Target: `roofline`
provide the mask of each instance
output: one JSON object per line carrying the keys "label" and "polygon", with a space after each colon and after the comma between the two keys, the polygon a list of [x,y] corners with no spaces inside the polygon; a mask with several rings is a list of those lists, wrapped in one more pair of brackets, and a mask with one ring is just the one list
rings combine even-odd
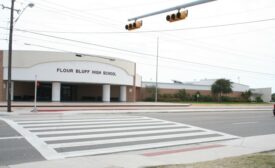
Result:
{"label": "roofline", "polygon": [[[124,59],[123,59],[116,57],[107,56],[103,55],[91,54],[87,53],[71,52],[54,51],[40,50],[14,50],[12,51],[19,52],[43,52],[47,53],[45,52],[54,53],[63,53],[67,54],[65,53],[72,54],[81,54],[93,57],[93,56],[98,57],[104,57],[110,59],[114,59],[123,61],[130,62],[135,64],[135,62]],[[9,51],[7,50],[0,50],[0,51],[7,52]]]}
{"label": "roofline", "polygon": [[[202,85],[190,83],[176,83],[162,82],[158,82],[158,84],[172,84],[181,85],[185,85],[200,86],[212,86],[210,85]],[[142,83],[150,83],[155,84],[155,82],[142,81]],[[235,84],[236,84],[249,87],[249,85],[246,85],[232,82]]]}

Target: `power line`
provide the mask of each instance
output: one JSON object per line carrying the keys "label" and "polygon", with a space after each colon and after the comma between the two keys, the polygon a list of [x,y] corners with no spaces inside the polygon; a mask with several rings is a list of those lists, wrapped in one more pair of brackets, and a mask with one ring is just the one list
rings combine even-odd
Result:
{"label": "power line", "polygon": [[115,50],[127,52],[136,54],[143,55],[153,56],[155,55],[143,53],[141,52],[133,51],[125,49],[122,49],[114,47],[104,45],[88,42],[77,40],[61,37],[50,35],[34,32],[26,30],[20,29],[14,29],[17,31],[25,32],[27,33],[34,34],[47,37],[63,40],[79,43],[85,44],[87,45],[91,45],[99,47],[104,48]]}
{"label": "power line", "polygon": [[156,4],[156,3],[160,4],[161,3],[165,3],[169,1],[169,0],[168,1],[166,0],[162,1],[158,0],[158,2],[142,3],[134,4],[131,3],[131,5],[129,5],[116,6],[101,8],[85,9],[83,10],[85,11],[89,11],[87,10],[92,11],[90,10],[94,11],[107,10],[121,9],[126,8],[128,9],[131,8],[136,8],[138,6],[153,6],[151,5],[155,6]]}
{"label": "power line", "polygon": [[[75,53],[74,52],[62,49],[51,47],[37,44],[33,44],[29,43],[30,46],[35,46],[48,49],[53,50],[65,52]],[[201,72],[201,71],[195,69],[185,68],[180,67],[178,68],[174,66],[160,65],[161,67],[165,67],[170,69],[173,68],[171,69],[181,70],[183,69],[190,70],[194,71]],[[154,66],[156,65],[152,64],[143,63],[135,61],[135,62],[145,65],[150,66]],[[211,73],[215,73],[216,75],[217,71],[215,71],[215,72],[207,70],[207,72]],[[178,63],[178,59],[177,61],[172,61]],[[8,39],[4,39],[2,40],[6,40]],[[171,61],[170,59],[169,61]],[[260,75],[262,75],[261,73]]]}
{"label": "power line", "polygon": [[[57,44],[66,45],[72,46],[73,45],[74,47],[78,47],[87,49],[95,51],[93,50],[102,51],[104,52],[106,49],[105,50],[99,49],[97,47],[97,49],[89,47],[86,47],[78,45],[72,44],[74,42],[69,43],[71,42],[64,43],[66,42],[59,42],[50,40],[46,40],[44,39],[31,37],[19,35],[15,34],[15,37],[21,37],[25,39],[32,39],[40,41],[48,42],[52,44],[53,43]],[[155,59],[151,57],[150,57],[150,59]],[[120,51],[118,51],[122,53],[124,52]],[[148,58],[147,56],[146,58]]]}
{"label": "power line", "polygon": [[265,6],[257,8],[247,10],[243,11],[235,11],[231,12],[223,13],[216,15],[212,15],[199,17],[195,17],[194,20],[199,20],[213,18],[226,16],[230,15],[230,16],[234,15],[238,15],[239,16],[240,14],[249,13],[257,12],[258,13],[259,11],[263,12],[263,9],[265,13],[266,12],[268,11],[264,9],[269,9],[275,8],[275,6],[272,6],[268,5],[270,6]]}
{"label": "power line", "polygon": [[[275,27],[273,26],[271,27],[267,27],[259,29],[249,30],[239,32],[229,33],[228,33],[217,35],[204,36],[191,38],[184,38],[184,40],[196,40],[201,39],[199,40],[204,39],[214,39],[222,37],[230,36],[235,35],[241,35],[245,34],[254,33],[260,31],[262,31],[270,29],[274,29]],[[182,37],[181,39],[183,39]]]}
{"label": "power line", "polygon": [[[106,26],[107,25],[114,25],[110,28],[114,28],[113,26],[116,26],[118,29],[119,27],[119,25],[111,23],[112,22],[105,21],[108,19],[98,19],[103,16],[100,16],[96,15],[95,17],[91,17],[91,15],[90,13],[88,18],[83,11],[78,10],[80,12],[74,12],[76,10],[62,5],[52,5],[52,3],[49,3],[42,1],[42,3],[40,2],[35,2],[38,4],[37,7],[37,8],[41,8],[39,9],[50,12],[56,14],[65,16],[69,16],[71,20],[72,17],[79,19],[78,20],[86,21],[88,23],[92,23],[96,22],[98,24]],[[25,1],[30,2],[29,0],[25,0]],[[58,8],[58,6],[59,6],[63,9]],[[54,4],[56,4],[55,2]],[[50,5],[47,5],[48,4]]]}
{"label": "power line", "polygon": [[199,65],[211,67],[222,69],[226,69],[236,71],[240,71],[250,73],[260,74],[269,75],[275,76],[275,74],[260,72],[253,71],[241,69],[228,67],[222,66],[213,65],[209,64],[202,63],[190,61],[179,59],[173,58],[163,57],[159,57],[164,59],[178,61],[187,63]]}
{"label": "power line", "polygon": [[[208,50],[213,51],[221,52],[224,53],[224,52],[228,53],[232,56],[237,56],[246,57],[250,59],[253,59],[263,61],[267,61],[260,58],[254,57],[247,55],[244,54],[239,52],[232,52],[233,49],[224,47],[224,46],[219,45],[215,44],[215,46],[212,46],[213,44],[212,45],[204,42],[199,41],[195,41],[187,40],[171,34],[167,34],[166,36],[171,39],[173,39],[170,41],[177,41],[182,42],[187,45],[191,46],[200,47],[200,49]],[[267,57],[273,60],[275,59],[275,58],[271,57]],[[176,38],[171,38],[171,36],[173,36]],[[189,41],[189,43],[188,43],[184,41]],[[193,44],[196,43],[198,44]],[[191,42],[193,43],[190,43]]]}
{"label": "power line", "polygon": [[[75,52],[74,52],[67,50],[57,48],[53,47],[46,46],[44,45],[29,43],[24,43],[24,45],[34,46],[47,49],[59,51],[64,52],[73,53],[77,53]],[[196,71],[197,72],[201,72],[200,70],[188,68],[182,67],[183,66],[179,67],[172,66],[162,65],[160,64],[161,67],[163,67],[171,69],[180,70],[182,71],[183,69],[192,71],[192,72]],[[152,67],[153,66],[154,68],[155,64],[150,64],[137,61],[134,61],[137,63]],[[207,73],[211,73],[216,74],[220,72],[215,71],[207,70]],[[266,78],[269,79],[271,78]],[[221,74],[223,74],[222,72]],[[250,77],[252,77],[251,75]]]}
{"label": "power line", "polygon": [[210,25],[185,28],[171,29],[154,30],[142,31],[136,31],[128,32],[124,31],[120,32],[121,31],[116,32],[112,31],[100,32],[101,31],[93,32],[88,32],[66,31],[53,31],[41,30],[27,29],[30,31],[40,32],[47,33],[52,33],[77,34],[115,34],[123,34],[142,33],[147,33],[166,32],[182,31],[191,30],[206,29],[213,28],[217,28],[231,26],[243,25],[248,24],[259,23],[263,22],[274,21],[275,19],[275,18],[270,18],[266,19],[256,20],[241,22],[230,23],[222,24]]}
{"label": "power line", "polygon": [[[209,46],[207,47],[208,46],[203,46],[203,48],[209,50],[213,50],[221,52],[223,51],[219,49],[222,48],[223,48],[224,51],[231,54],[231,55],[240,56],[246,57],[263,61],[263,59],[255,57],[250,56],[243,54],[232,52],[233,49],[231,49],[224,47],[220,46],[220,45],[218,46],[219,50],[212,48],[215,47],[208,44],[198,41],[193,41],[196,42],[202,43],[198,46],[207,45]],[[174,38],[173,40],[180,41],[186,40],[182,38],[178,39]],[[169,39],[171,36],[175,36],[171,34],[168,34],[167,37],[169,36]],[[186,43],[189,45],[195,46],[197,45],[193,44],[189,43],[191,44]],[[270,57],[270,59],[275,59],[272,57]],[[189,40],[188,38],[187,40]]]}
{"label": "power line", "polygon": [[[76,9],[63,5],[56,3],[52,3],[48,1],[41,1],[44,3],[38,2],[38,3],[37,7],[43,10],[46,10],[55,14],[58,14],[72,17],[77,18],[81,20],[85,21],[90,24],[95,22],[105,27],[107,26],[109,28],[120,30],[124,28],[120,25],[124,25],[124,22],[120,24],[118,20],[113,20],[115,19],[110,20],[109,18],[99,15],[92,14],[84,12],[81,10]],[[24,0],[24,1],[28,2],[32,2],[29,0]],[[61,25],[60,21],[59,23],[55,24],[56,25]],[[58,8],[58,6],[62,8],[63,9]],[[43,8],[39,7],[39,3],[41,7]],[[94,17],[91,16],[94,15]]]}
{"label": "power line", "polygon": [[[64,42],[59,42],[46,40],[37,38],[29,37],[20,35],[16,35],[16,37],[22,37],[28,39],[33,39],[41,41],[44,41],[52,43],[62,44],[63,46]],[[88,47],[79,46],[79,45],[76,47],[86,48]],[[67,45],[73,45],[68,43],[67,43]],[[100,49],[92,49],[94,50],[98,50]],[[155,59],[155,58],[150,57],[150,58]],[[99,50],[101,51],[103,51],[103,50]],[[91,49],[90,47],[89,49]]]}
{"label": "power line", "polygon": [[[24,45],[32,46],[48,49],[58,51],[70,53],[77,53],[72,51],[56,48],[57,47],[51,47],[43,45],[30,43],[24,43]],[[180,70],[184,69],[193,71],[202,72],[199,70],[194,69],[179,67],[172,66],[162,65],[160,64],[161,67],[165,67],[171,69],[171,68],[173,69]],[[136,62],[144,65],[151,66],[155,66],[155,64],[151,64],[140,62],[134,61]],[[216,75],[217,71],[207,71],[210,73],[215,73]]]}
{"label": "power line", "polygon": [[[145,53],[141,52],[132,51],[130,50],[124,49],[108,46],[103,45],[94,43],[81,41],[72,39],[50,35],[33,32],[27,30],[17,29],[15,30],[28,33],[53,38],[68,41],[85,44],[87,45],[91,45],[103,48],[105,48],[120,51],[136,54],[140,55],[144,55],[152,57],[156,57],[156,55],[152,54]],[[214,65],[197,62],[190,61],[181,59],[172,58],[161,56],[158,57],[160,58],[179,62],[184,62],[186,63],[198,65],[210,67],[215,68],[232,70],[236,71],[240,71],[250,73],[260,74],[267,75],[275,76],[275,74],[267,73],[263,72],[259,72],[247,70],[235,68]],[[1,26],[0,28],[2,28]]]}

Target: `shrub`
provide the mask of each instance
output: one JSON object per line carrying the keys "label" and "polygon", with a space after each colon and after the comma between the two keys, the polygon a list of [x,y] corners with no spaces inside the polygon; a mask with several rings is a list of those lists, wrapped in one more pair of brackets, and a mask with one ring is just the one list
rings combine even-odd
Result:
{"label": "shrub", "polygon": [[241,100],[239,101],[246,102],[250,102],[251,101],[250,98],[252,94],[252,93],[250,90],[242,93],[241,94]]}
{"label": "shrub", "polygon": [[188,99],[189,95],[186,93],[185,89],[181,89],[183,90],[179,90],[179,92],[175,94],[175,97],[182,101],[188,101],[189,97]]}
{"label": "shrub", "polygon": [[256,99],[256,102],[263,102],[262,98],[260,97],[256,97],[255,101]]}

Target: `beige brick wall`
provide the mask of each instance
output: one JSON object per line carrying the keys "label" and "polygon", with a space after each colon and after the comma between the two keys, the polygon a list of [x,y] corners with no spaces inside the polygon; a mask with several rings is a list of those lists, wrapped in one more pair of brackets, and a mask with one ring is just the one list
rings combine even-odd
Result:
{"label": "beige brick wall", "polygon": [[[131,86],[127,86],[127,102],[133,102],[134,100],[134,96],[133,87]],[[141,88],[140,87],[136,87],[136,101],[141,101],[140,96],[141,98],[142,91],[141,93]]]}
{"label": "beige brick wall", "polygon": [[127,100],[128,102],[132,102],[133,100],[133,87],[131,86],[127,86]]}
{"label": "beige brick wall", "polygon": [[[138,100],[140,101],[145,99],[151,96],[151,95],[146,88],[142,88],[141,87],[140,92],[138,96]],[[210,96],[212,95],[211,91],[199,90],[186,90],[186,93],[192,95],[196,94],[199,91],[201,95],[205,95]],[[159,94],[175,94],[179,92],[179,89],[159,89]],[[226,96],[233,97],[240,97],[242,92],[232,92],[234,93],[226,94]]]}

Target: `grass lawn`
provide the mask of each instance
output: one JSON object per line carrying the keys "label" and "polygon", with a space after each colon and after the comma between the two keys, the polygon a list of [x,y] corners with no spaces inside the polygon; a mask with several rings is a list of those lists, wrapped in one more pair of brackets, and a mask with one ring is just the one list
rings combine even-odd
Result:
{"label": "grass lawn", "polygon": [[275,155],[270,153],[261,153],[259,154],[255,154],[242,156],[238,157],[234,157],[222,159],[212,161],[196,163],[192,164],[172,165],[159,166],[153,167],[146,167],[149,168],[275,168]]}
{"label": "grass lawn", "polygon": [[206,105],[213,105],[217,106],[226,105],[224,106],[230,105],[228,106],[233,105],[241,105],[239,106],[244,105],[249,105],[247,106],[251,105],[254,106],[252,105],[257,105],[257,106],[261,105],[265,106],[270,105],[270,106],[273,104],[269,103],[259,103],[253,102],[249,103],[233,102],[223,102],[219,103],[215,102],[186,102],[189,103],[195,106]]}

